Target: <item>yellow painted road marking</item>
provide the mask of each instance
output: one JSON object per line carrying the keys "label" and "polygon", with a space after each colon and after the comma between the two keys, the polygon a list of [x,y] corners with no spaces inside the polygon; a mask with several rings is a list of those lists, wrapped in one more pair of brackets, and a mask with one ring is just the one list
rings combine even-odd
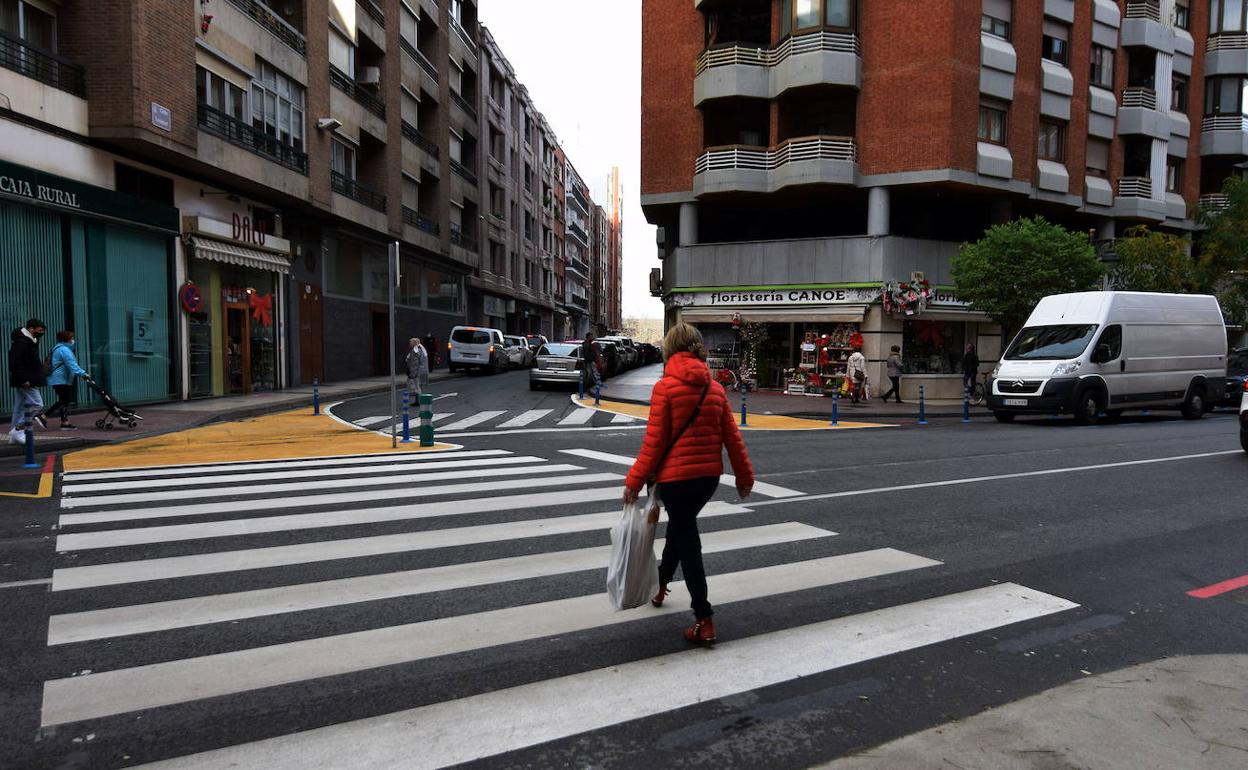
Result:
{"label": "yellow painted road marking", "polygon": [[[835,430],[894,427],[887,424],[844,421],[840,420],[836,426],[830,425],[830,420],[826,421],[777,415],[763,415],[752,413],[748,415],[748,425],[741,430]],[[603,399],[600,405],[595,406],[592,398],[579,399],[572,399],[581,406],[616,414],[623,414],[643,420],[647,420],[649,416],[649,406]]]}
{"label": "yellow painted road marking", "polygon": [[392,448],[389,437],[344,424],[326,415],[313,416],[307,408],[245,420],[210,425],[167,434],[83,450],[64,456],[64,471],[100,470],[144,466],[164,466],[231,461],[256,461],[405,452],[417,453],[456,449],[456,445],[440,443],[425,449],[415,442]]}
{"label": "yellow painted road marking", "polygon": [[48,456],[41,472],[40,480],[37,492],[33,494],[27,493],[0,492],[0,496],[27,499],[34,499],[47,498],[51,496],[53,488],[53,479],[55,464],[55,456]]}

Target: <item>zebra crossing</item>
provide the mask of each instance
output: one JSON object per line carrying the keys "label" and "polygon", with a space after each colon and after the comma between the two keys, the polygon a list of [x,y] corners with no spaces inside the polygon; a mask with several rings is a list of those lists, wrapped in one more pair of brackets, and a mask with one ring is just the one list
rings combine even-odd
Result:
{"label": "zebra crossing", "polygon": [[[570,404],[560,408],[504,410],[487,410],[473,413],[435,412],[432,418],[438,436],[452,438],[458,435],[477,435],[509,431],[573,429],[639,429],[644,427],[645,421],[626,414],[616,414]],[[388,434],[393,426],[401,430],[402,422],[394,423],[390,414],[355,418],[348,421],[359,427]],[[411,426],[417,425],[417,418],[411,416]]]}
{"label": "zebra crossing", "polygon": [[[245,711],[250,703],[285,698],[296,715],[384,681],[403,683],[399,695],[387,688],[387,711],[307,727],[236,720],[234,733],[214,728],[214,749],[166,763],[186,767],[441,766],[485,758],[929,645],[1069,610],[1073,602],[1012,583],[992,584],[841,617],[830,606],[816,623],[725,638],[710,658],[684,646],[675,633],[689,609],[679,581],[664,607],[612,612],[603,589],[609,529],[617,517],[624,457],[589,450],[566,450],[553,457],[481,449],[433,454],[393,454],[65,473],[62,482],[40,719],[41,727],[116,732],[143,719],[185,731],[206,730]],[[755,492],[777,504],[756,510],[734,498],[726,475],[722,494],[701,515],[712,600],[725,618],[750,602],[786,596],[824,608],[828,598],[869,586],[868,580],[939,571],[941,562],[879,544],[863,551],[839,547],[838,533],[791,519],[784,512],[803,492],[760,483]],[[550,645],[605,632],[617,640],[605,659],[563,664],[551,674]],[[506,655],[516,680],[502,687],[472,674],[475,662]],[[674,643],[659,655],[637,653],[638,644],[661,637]],[[449,680],[430,701],[421,684],[440,674]]]}

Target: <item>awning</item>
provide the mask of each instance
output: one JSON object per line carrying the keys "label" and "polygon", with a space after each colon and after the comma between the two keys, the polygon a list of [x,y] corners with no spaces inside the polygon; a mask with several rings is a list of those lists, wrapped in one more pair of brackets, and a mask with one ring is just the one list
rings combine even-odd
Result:
{"label": "awning", "polygon": [[197,258],[237,265],[256,269],[288,274],[290,267],[290,259],[278,254],[250,248],[223,241],[193,235],[189,238],[193,256]]}
{"label": "awning", "polygon": [[742,320],[760,322],[786,323],[791,322],[801,323],[810,322],[862,323],[867,309],[867,305],[838,305],[800,308],[769,308],[749,307],[736,309],[728,308],[687,307],[681,309],[681,320],[693,323],[727,323],[732,321],[734,313],[739,313]]}
{"label": "awning", "polygon": [[897,316],[907,320],[984,323],[995,323],[987,314],[978,311],[945,309],[933,310],[929,309],[913,316]]}

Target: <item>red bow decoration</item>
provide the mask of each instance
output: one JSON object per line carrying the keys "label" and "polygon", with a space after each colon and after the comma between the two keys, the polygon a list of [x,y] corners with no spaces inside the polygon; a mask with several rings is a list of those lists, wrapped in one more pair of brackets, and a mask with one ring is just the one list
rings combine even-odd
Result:
{"label": "red bow decoration", "polygon": [[916,339],[921,343],[928,343],[934,348],[939,347],[943,342],[943,329],[946,322],[940,321],[927,321],[925,322],[917,322]]}
{"label": "red bow decoration", "polygon": [[850,336],[848,342],[850,348],[861,348],[864,343],[864,339],[861,333],[855,330]]}
{"label": "red bow decoration", "polygon": [[272,295],[267,295],[251,294],[249,302],[250,308],[252,312],[252,317],[266,327],[272,325]]}

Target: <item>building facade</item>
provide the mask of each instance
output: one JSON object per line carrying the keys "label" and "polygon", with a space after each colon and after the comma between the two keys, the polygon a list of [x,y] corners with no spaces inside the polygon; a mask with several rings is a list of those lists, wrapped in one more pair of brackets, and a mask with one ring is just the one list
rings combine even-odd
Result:
{"label": "building facade", "polygon": [[0,93],[0,220],[16,247],[4,251],[3,321],[12,329],[32,315],[77,332],[82,363],[123,401],[138,402],[242,393],[385,373],[389,365],[388,247],[400,243],[396,337],[433,335],[442,347],[455,324],[491,324],[510,332],[557,334],[566,326],[565,296],[556,276],[563,249],[555,224],[565,204],[555,176],[566,163],[557,139],[468,0],[201,0],[175,3],[12,0],[12,13],[0,14]]}
{"label": "building facade", "polygon": [[961,354],[969,342],[986,362],[1000,355],[1000,331],[984,316],[970,311],[955,294],[948,264],[962,242],[978,239],[989,225],[1038,214],[1106,244],[1135,223],[1177,232],[1192,230],[1194,206],[1248,160],[1242,86],[1247,72],[1244,2],[1165,0],[963,0],[956,2],[873,3],[856,0],[700,0],[690,5],[644,1],[642,210],[661,231],[662,287],[669,321],[681,318],[701,325],[713,344],[730,342],[733,317],[768,323],[769,339],[759,385],[781,387],[814,373],[834,374],[851,341],[862,344],[876,383],[884,382],[883,360],[892,344],[901,346],[907,374],[905,395],[958,396]]}

